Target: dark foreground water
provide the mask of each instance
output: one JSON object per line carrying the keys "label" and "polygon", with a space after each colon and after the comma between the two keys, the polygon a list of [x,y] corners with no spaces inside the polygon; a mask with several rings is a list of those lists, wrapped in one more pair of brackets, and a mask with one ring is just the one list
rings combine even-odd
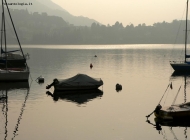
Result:
{"label": "dark foreground water", "polygon": [[[5,90],[3,85],[0,85],[1,90],[4,94],[8,94],[7,100],[1,100],[0,105],[0,139],[8,140],[12,139],[19,140],[100,140],[155,140],[190,139],[189,127],[176,127],[162,126],[159,132],[155,127],[154,115],[150,116],[148,124],[145,116],[151,113],[160,100],[169,83],[172,82],[173,86],[173,90],[167,90],[167,98],[163,97],[162,105],[171,105],[180,86],[182,86],[177,99],[175,103],[181,103],[186,101],[190,101],[190,88],[188,85],[189,78],[186,76],[187,86],[184,86],[184,75],[172,76],[173,71],[169,64],[169,60],[175,60],[181,56],[183,60],[182,44],[175,47],[171,45],[107,45],[103,46],[24,46],[24,52],[30,54],[30,59],[27,61],[31,71],[31,77],[28,83],[23,83],[18,86],[14,84],[6,86],[16,86],[23,89]],[[79,73],[83,73],[96,78],[101,78],[104,83],[103,87],[98,88],[104,92],[101,94],[90,94],[78,95],[54,99],[46,94],[46,85],[51,83],[54,78],[68,78]],[[38,84],[35,80],[42,75],[46,81],[42,84]],[[122,84],[123,88],[119,93],[115,89],[116,82]],[[94,66],[91,70],[89,66],[91,62]],[[49,91],[53,93],[53,87]]]}

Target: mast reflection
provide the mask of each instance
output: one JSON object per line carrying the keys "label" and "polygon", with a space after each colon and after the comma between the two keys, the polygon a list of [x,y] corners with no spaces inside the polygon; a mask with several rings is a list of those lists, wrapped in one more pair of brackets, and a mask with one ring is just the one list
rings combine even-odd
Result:
{"label": "mast reflection", "polygon": [[26,96],[25,97],[24,101],[20,110],[19,116],[17,120],[17,122],[15,126],[15,130],[13,131],[13,135],[12,140],[16,137],[18,131],[19,125],[21,121],[24,110],[25,105],[26,107],[26,102],[28,98],[29,92],[29,83],[27,82],[17,82],[11,83],[12,82],[8,83],[0,83],[0,104],[2,104],[2,111],[3,115],[5,118],[5,125],[4,130],[5,128],[5,133],[4,140],[7,140],[8,138],[8,126],[7,128],[8,124],[8,92],[10,91],[14,91],[19,89],[20,90],[26,90],[27,92]]}

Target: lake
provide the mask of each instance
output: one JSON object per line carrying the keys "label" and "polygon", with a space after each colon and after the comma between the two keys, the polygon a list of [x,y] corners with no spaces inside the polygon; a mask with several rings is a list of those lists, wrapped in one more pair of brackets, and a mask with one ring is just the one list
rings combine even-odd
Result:
{"label": "lake", "polygon": [[[19,140],[76,140],[141,140],[190,139],[189,127],[173,127],[171,130],[169,126],[162,126],[160,131],[156,130],[155,125],[155,118],[153,114],[149,118],[150,124],[145,116],[150,114],[155,108],[165,91],[168,85],[172,82],[174,88],[166,91],[166,95],[162,100],[161,105],[171,105],[175,97],[180,86],[182,86],[175,104],[190,101],[190,88],[188,84],[190,82],[190,78],[183,75],[177,76],[171,76],[174,72],[169,63],[170,60],[176,60],[180,57],[183,61],[183,45],[172,45],[168,44],[152,45],[148,45],[67,45],[63,46],[59,45],[38,45],[23,45],[24,52],[30,54],[30,58],[28,61],[31,73],[29,83],[21,84],[21,88],[12,90],[8,90],[0,89],[4,94],[7,92],[8,98],[0,102],[0,139],[8,140],[12,139]],[[101,78],[105,84],[99,88],[104,93],[95,95],[93,94],[84,94],[84,95],[55,99],[45,93],[48,91],[53,92],[53,87],[48,90],[45,87],[52,82],[54,78],[65,79],[73,76],[79,73],[83,73],[95,78]],[[119,93],[114,89],[117,83],[121,84],[123,88]],[[40,84],[35,81],[40,76],[45,77],[45,82]],[[94,65],[90,70],[90,63]],[[30,89],[25,89],[28,85]],[[14,86],[15,84],[9,85]]]}

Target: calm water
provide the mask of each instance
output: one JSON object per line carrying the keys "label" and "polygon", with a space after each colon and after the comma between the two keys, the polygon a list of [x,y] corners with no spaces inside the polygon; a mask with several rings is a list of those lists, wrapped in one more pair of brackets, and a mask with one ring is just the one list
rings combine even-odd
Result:
{"label": "calm water", "polygon": [[[185,90],[184,87],[184,76],[171,76],[173,71],[168,62],[182,56],[183,59],[182,45],[175,46],[171,45],[105,45],[103,46],[24,46],[24,52],[30,54],[30,59],[27,61],[31,71],[31,77],[28,83],[29,89],[19,89],[8,91],[8,100],[1,101],[0,106],[0,139],[31,140],[86,140],[151,140],[190,139],[189,128],[179,127],[175,127],[171,129],[167,126],[163,126],[160,132],[152,125],[146,122],[146,116],[152,112],[166,89],[167,85],[171,82],[173,83],[173,90],[167,90],[167,98],[163,99],[162,105],[170,105],[173,101],[180,86],[182,86],[179,94],[176,103],[180,103],[184,102],[184,98],[190,102],[190,88],[187,83]],[[56,102],[51,96],[46,95],[46,85],[51,83],[54,78],[68,78],[79,73],[83,73],[96,78],[102,78],[104,85],[99,89],[104,91],[102,95],[92,95],[77,96],[65,99],[60,97]],[[35,80],[42,75],[46,81],[42,84],[38,84]],[[119,93],[115,89],[116,82],[122,84],[123,88]],[[148,120],[153,124],[155,123],[153,114]],[[91,70],[89,66],[91,62],[94,66]],[[53,93],[53,88],[48,90]],[[190,82],[190,80],[187,76],[186,80]],[[26,82],[26,86],[22,84],[23,87],[28,87]],[[184,91],[188,94],[185,97]],[[2,92],[7,93],[4,89]],[[94,55],[98,56],[96,59]]]}

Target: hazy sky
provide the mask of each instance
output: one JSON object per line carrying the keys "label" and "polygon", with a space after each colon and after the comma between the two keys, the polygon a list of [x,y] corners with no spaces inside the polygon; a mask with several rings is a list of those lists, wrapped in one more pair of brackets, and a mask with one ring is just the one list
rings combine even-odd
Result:
{"label": "hazy sky", "polygon": [[135,24],[133,25],[137,25],[140,23],[144,23],[147,25],[151,25],[156,22],[164,22],[162,21],[170,22],[174,19],[184,19],[185,15],[184,11],[186,7],[186,0],[51,0],[54,2],[59,5],[73,15],[78,16],[84,16],[98,21],[103,24],[107,25],[108,24],[113,25],[117,20],[125,26],[130,24],[131,23]]}

